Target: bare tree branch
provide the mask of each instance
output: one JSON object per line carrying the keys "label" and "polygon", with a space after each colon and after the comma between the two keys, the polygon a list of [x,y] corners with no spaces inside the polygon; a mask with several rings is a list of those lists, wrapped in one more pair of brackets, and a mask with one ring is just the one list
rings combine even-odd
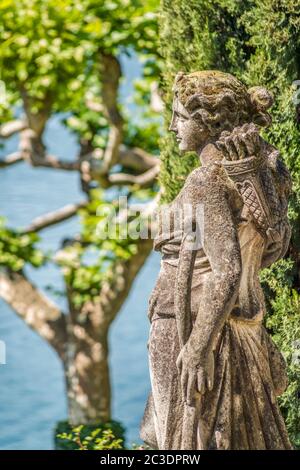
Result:
{"label": "bare tree branch", "polygon": [[121,165],[125,167],[130,168],[138,172],[143,172],[149,169],[158,164],[159,164],[160,160],[157,156],[151,154],[140,148],[136,147],[130,148],[131,147],[126,147],[122,145],[120,148],[118,161]]}
{"label": "bare tree branch", "polygon": [[38,140],[42,140],[42,135],[46,125],[47,121],[51,114],[51,110],[54,96],[53,95],[49,88],[43,97],[39,102],[40,106],[38,111],[33,111],[34,106],[36,106],[38,100],[32,97],[25,86],[21,84],[20,90],[24,109],[28,123],[28,127],[35,135]]}
{"label": "bare tree branch", "polygon": [[24,228],[23,233],[27,233],[39,231],[48,227],[56,224],[66,220],[74,216],[78,211],[80,209],[84,207],[88,204],[88,201],[83,201],[76,204],[69,204],[57,210],[43,215],[38,217],[31,222],[28,226]]}
{"label": "bare tree branch", "polygon": [[4,159],[0,159],[0,168],[1,168],[13,165],[22,161],[23,161],[23,156],[21,152],[15,152],[6,156]]}
{"label": "bare tree branch", "polygon": [[134,184],[142,186],[150,186],[155,180],[159,173],[159,165],[153,167],[147,171],[139,175],[134,175],[122,173],[118,173],[110,174],[108,177],[109,182],[113,185],[119,185]]}
{"label": "bare tree branch", "polygon": [[33,158],[32,154],[27,152],[18,151],[8,155],[4,159],[0,159],[0,168],[6,167],[24,161],[35,167],[43,167],[56,169],[70,171],[80,171],[80,161],[72,161],[62,160],[56,157],[51,155],[47,155],[44,157],[35,155]]}
{"label": "bare tree branch", "polygon": [[117,162],[119,154],[119,147],[122,141],[123,133],[123,120],[118,108],[118,103],[117,103],[119,83],[121,75],[121,69],[119,61],[113,55],[107,54],[101,54],[101,67],[102,89],[103,111],[110,125],[110,128],[108,142],[104,152],[103,163],[103,173],[108,173],[109,169]]}
{"label": "bare tree branch", "polygon": [[[118,162],[119,164],[136,172],[137,173],[142,173],[160,164],[159,156],[153,155],[138,147],[126,147],[125,145],[121,145],[119,149]],[[81,172],[84,178],[88,181],[92,179],[98,180],[104,187],[110,187],[109,173],[105,173],[103,155],[103,151],[97,148],[92,151],[87,153],[81,157]]]}
{"label": "bare tree branch", "polygon": [[[120,146],[116,139],[115,130],[111,134],[111,141],[108,142],[108,146],[101,158],[97,155],[96,159],[93,152],[82,156],[79,160],[73,161],[63,160],[55,156],[44,154],[43,148],[40,143],[35,142],[36,136],[35,132],[27,128],[20,134],[20,150],[9,155],[0,161],[0,168],[15,164],[24,160],[34,167],[42,167],[70,171],[80,171],[88,181],[94,177],[97,179],[102,178],[105,187],[109,187],[116,177],[113,175],[112,180],[108,177],[110,168],[116,158],[120,164],[135,171],[143,173],[159,164],[159,157],[152,155],[140,148],[128,148],[124,146]],[[107,160],[107,155],[112,152],[115,153],[116,149],[119,153],[114,155],[113,159]],[[130,184],[130,177],[124,177],[124,183],[120,180],[120,184]],[[143,185],[144,176],[140,175],[141,179]],[[109,147],[111,142],[114,148]],[[149,176],[145,175],[146,181]],[[96,149],[95,154],[98,153],[98,149]],[[133,185],[136,181],[133,178]]]}
{"label": "bare tree branch", "polygon": [[35,156],[31,161],[32,166],[37,167],[43,167],[63,170],[70,171],[79,171],[80,169],[80,162],[78,161],[70,161],[58,159],[57,157],[51,155],[47,155],[44,157],[39,157]]}
{"label": "bare tree branch", "polygon": [[102,287],[100,295],[100,300],[96,307],[99,316],[99,320],[106,324],[112,322],[129,294],[131,287],[139,271],[143,266],[153,247],[153,242],[150,238],[145,240],[139,240],[137,247],[137,253],[128,260],[124,262],[118,262],[116,266],[115,265],[113,280],[104,284]]}
{"label": "bare tree branch", "polygon": [[102,287],[100,293],[100,300],[96,302],[89,301],[84,304],[79,312],[72,312],[75,317],[78,315],[88,317],[89,321],[86,327],[92,331],[106,331],[110,324],[115,318],[126,299],[129,293],[133,283],[139,271],[144,264],[148,256],[152,250],[153,242],[151,239],[138,241],[138,249],[136,254],[126,261],[121,261],[116,264],[114,269],[114,273],[111,282],[107,281]]}
{"label": "bare tree branch", "polygon": [[64,354],[64,347],[67,337],[66,320],[64,315],[57,306],[46,297],[21,273],[8,272],[5,270],[0,270],[0,295],[24,321],[29,326],[47,341],[55,349],[59,356],[63,358]]}
{"label": "bare tree branch", "polygon": [[150,104],[151,109],[156,112],[161,113],[164,111],[164,102],[162,98],[162,92],[159,88],[158,82],[154,81],[155,82],[152,82],[150,91],[151,95],[151,99]]}
{"label": "bare tree branch", "polygon": [[[154,232],[156,228],[156,223],[152,216],[156,210],[160,195],[159,193],[156,198],[148,204],[144,205],[143,214],[147,216],[149,232],[148,238],[138,240],[136,253],[127,260],[123,261],[118,261],[115,266],[113,275],[110,281],[105,282],[101,288],[99,300],[96,304],[93,304],[95,319],[102,327],[109,325],[114,319],[127,297],[134,281],[138,273],[144,264],[147,258],[151,252],[153,247],[153,240],[151,236]],[[85,306],[86,309],[91,310],[91,304],[89,301]]]}
{"label": "bare tree branch", "polygon": [[19,132],[27,128],[28,126],[27,122],[24,120],[15,120],[5,123],[0,126],[0,138],[6,139]]}

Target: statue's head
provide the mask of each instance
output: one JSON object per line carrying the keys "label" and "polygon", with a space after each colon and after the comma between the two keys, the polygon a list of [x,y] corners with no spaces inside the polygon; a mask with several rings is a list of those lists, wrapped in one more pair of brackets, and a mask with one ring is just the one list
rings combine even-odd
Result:
{"label": "statue's head", "polygon": [[185,151],[200,151],[207,143],[216,141],[223,130],[230,131],[241,125],[252,122],[259,126],[268,126],[272,122],[267,110],[273,103],[272,95],[263,87],[253,87],[249,89],[240,81],[230,74],[217,71],[201,71],[188,74],[181,72],[176,75],[174,86],[173,115],[169,130],[175,132],[180,150]]}

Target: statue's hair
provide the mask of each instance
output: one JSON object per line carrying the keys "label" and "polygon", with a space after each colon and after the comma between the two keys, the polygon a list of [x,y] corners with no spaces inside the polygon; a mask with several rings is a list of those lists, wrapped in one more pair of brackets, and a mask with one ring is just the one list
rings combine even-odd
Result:
{"label": "statue's hair", "polygon": [[240,126],[248,122],[252,122],[260,126],[267,126],[271,124],[271,116],[267,113],[267,109],[273,104],[273,98],[270,92],[263,87],[253,87],[249,89],[240,81],[230,74],[217,71],[201,71],[188,74],[180,71],[176,76],[173,91],[183,105],[194,118],[199,119],[208,129],[211,135],[215,135],[225,130],[231,130],[235,127]]}

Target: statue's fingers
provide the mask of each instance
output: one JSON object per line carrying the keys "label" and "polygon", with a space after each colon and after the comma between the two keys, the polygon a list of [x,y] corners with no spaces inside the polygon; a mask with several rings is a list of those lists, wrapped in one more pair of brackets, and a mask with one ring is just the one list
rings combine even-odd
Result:
{"label": "statue's fingers", "polygon": [[243,158],[247,158],[253,155],[249,150],[247,146],[247,144],[245,140],[245,134],[242,135],[240,145],[242,149]]}
{"label": "statue's fingers", "polygon": [[207,379],[207,387],[209,391],[212,391],[214,386],[214,378],[213,376],[209,376]]}
{"label": "statue's fingers", "polygon": [[220,135],[220,140],[222,140],[229,136],[230,136],[231,132],[227,130],[224,130]]}
{"label": "statue's fingers", "polygon": [[232,151],[230,146],[230,142],[231,138],[230,137],[226,137],[225,139],[224,137],[224,142],[225,152],[227,156],[228,161],[229,160],[232,160],[232,154],[231,156]]}
{"label": "statue's fingers", "polygon": [[203,368],[199,368],[197,374],[197,388],[199,392],[199,393],[203,394],[205,391],[205,374]]}
{"label": "statue's fingers", "polygon": [[182,371],[181,375],[181,379],[182,397],[183,401],[185,402],[187,398],[187,393],[188,375],[188,371],[184,368]]}
{"label": "statue's fingers", "polygon": [[247,125],[247,131],[254,132],[258,133],[259,129],[253,122],[248,124]]}
{"label": "statue's fingers", "polygon": [[225,144],[225,139],[230,136],[230,132],[228,131],[223,131],[220,135],[218,141],[217,139],[216,145],[219,151],[222,152],[226,159],[229,159],[229,155]]}
{"label": "statue's fingers", "polygon": [[215,365],[214,360],[214,356],[212,353],[208,367],[207,382],[207,386],[209,391],[211,391],[213,389],[214,383],[214,377]]}
{"label": "statue's fingers", "polygon": [[229,159],[233,161],[234,160],[238,160],[238,154],[234,144],[230,135],[229,137],[225,138],[225,144],[227,151],[227,152],[229,155]]}
{"label": "statue's fingers", "polygon": [[219,151],[223,154],[226,159],[229,159],[229,156],[226,148],[225,143],[223,139],[219,139],[216,143],[216,146]]}
{"label": "statue's fingers", "polygon": [[251,130],[245,134],[245,136],[244,140],[249,156],[255,155],[257,146],[257,135],[256,131],[254,132]]}
{"label": "statue's fingers", "polygon": [[254,140],[255,148],[255,154],[258,154],[262,150],[264,146],[264,142],[262,138],[259,133],[260,132],[256,132],[255,137],[255,142]]}
{"label": "statue's fingers", "polygon": [[238,156],[238,159],[244,159],[247,155],[246,147],[243,140],[243,135],[238,134],[233,137],[233,143],[235,147],[237,156]]}
{"label": "statue's fingers", "polygon": [[252,147],[252,154],[256,154],[260,149],[261,144],[261,140],[259,132],[259,130],[256,125],[252,123],[252,124],[249,125],[249,129],[247,133],[247,136],[250,142],[250,144]]}
{"label": "statue's fingers", "polygon": [[176,366],[179,374],[181,373],[182,365],[182,353],[180,352],[177,358],[176,362]]}
{"label": "statue's fingers", "polygon": [[240,129],[240,133],[244,133],[248,132],[248,131],[251,127],[249,123],[247,123],[243,125],[238,129]]}
{"label": "statue's fingers", "polygon": [[195,398],[196,383],[197,375],[196,377],[196,372],[193,371],[189,373],[189,374],[187,386],[187,403],[189,406],[193,406]]}

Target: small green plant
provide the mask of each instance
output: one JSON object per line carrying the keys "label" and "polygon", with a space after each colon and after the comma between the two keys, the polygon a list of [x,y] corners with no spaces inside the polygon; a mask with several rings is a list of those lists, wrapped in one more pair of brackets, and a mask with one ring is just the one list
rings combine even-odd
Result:
{"label": "small green plant", "polygon": [[108,450],[112,449],[116,450],[124,449],[124,429],[118,422],[112,421],[111,422],[97,425],[81,425],[73,427],[66,422],[61,422],[58,424],[56,437],[55,439],[57,448],[61,450]]}
{"label": "small green plant", "polygon": [[156,450],[154,449],[153,449],[149,446],[146,444],[142,444],[132,443],[131,445],[131,449],[129,450]]}

